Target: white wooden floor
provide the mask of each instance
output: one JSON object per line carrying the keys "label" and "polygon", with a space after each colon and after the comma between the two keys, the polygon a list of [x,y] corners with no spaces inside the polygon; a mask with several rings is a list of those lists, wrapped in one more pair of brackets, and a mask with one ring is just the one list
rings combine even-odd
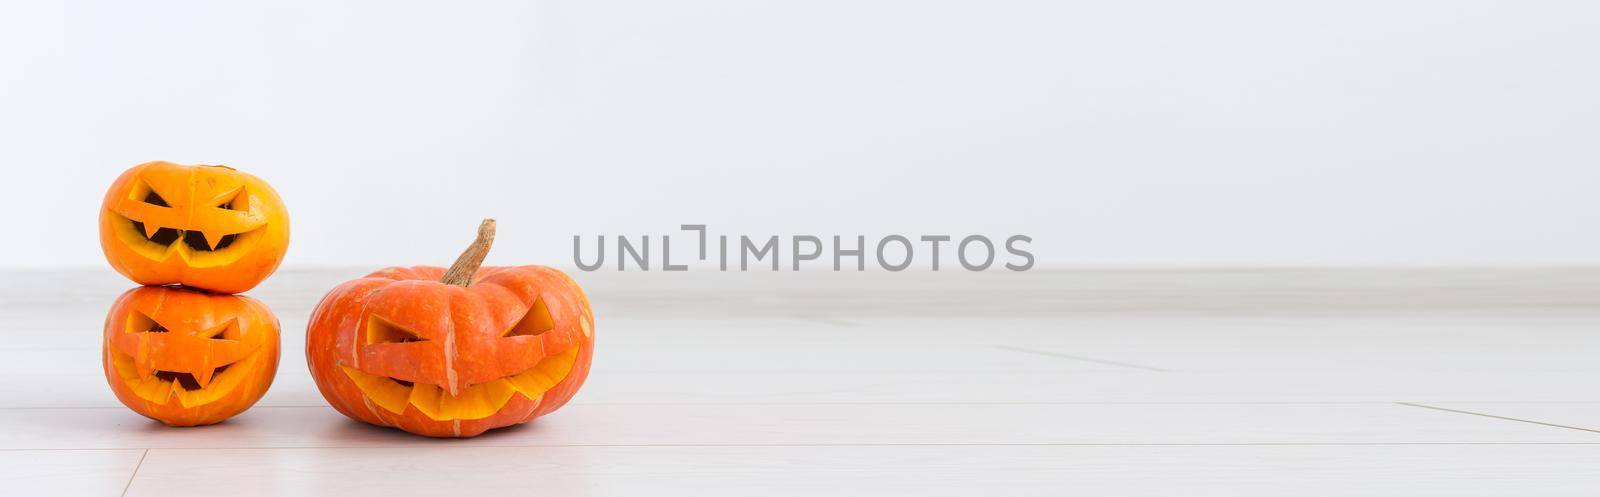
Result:
{"label": "white wooden floor", "polygon": [[182,429],[162,427],[121,407],[105,386],[99,364],[99,328],[107,306],[128,284],[109,270],[0,271],[0,488],[5,495],[466,495],[496,488],[514,495],[1600,495],[1600,272],[1594,269],[1353,271],[1140,271],[993,273],[577,273],[596,304],[599,343],[593,374],[572,405],[532,424],[467,440],[431,440],[354,423],[325,406],[306,372],[302,350],[304,321],[323,290],[363,269],[284,270],[254,292],[283,319],[285,352],[277,382],[257,407],[219,426]]}

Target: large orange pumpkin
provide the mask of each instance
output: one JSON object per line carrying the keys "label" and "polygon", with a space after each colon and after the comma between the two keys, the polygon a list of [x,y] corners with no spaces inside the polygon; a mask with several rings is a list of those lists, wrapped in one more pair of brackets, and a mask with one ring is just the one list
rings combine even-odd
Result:
{"label": "large orange pumpkin", "polygon": [[100,240],[107,260],[118,272],[143,285],[179,284],[225,293],[241,293],[254,287],[275,270],[288,247],[289,218],[280,196],[258,177],[223,166],[186,166],[160,161],[141,164],[126,171],[114,182],[104,197],[100,218]]}
{"label": "large orange pumpkin", "polygon": [[136,287],[115,300],[104,325],[103,366],[109,386],[121,402],[138,413],[175,427],[217,423],[247,409],[263,396],[272,383],[279,360],[279,329],[278,320],[263,303],[249,297],[215,294],[178,287]]}
{"label": "large orange pumpkin", "polygon": [[438,267],[390,267],[335,287],[317,306],[308,325],[306,350],[309,367],[322,395],[342,414],[364,422],[433,437],[471,437],[495,428],[523,423],[558,409],[574,395],[586,378],[595,346],[592,310],[579,286],[563,272],[543,266],[479,267],[493,237],[494,221],[484,220],[478,239],[448,271]]}

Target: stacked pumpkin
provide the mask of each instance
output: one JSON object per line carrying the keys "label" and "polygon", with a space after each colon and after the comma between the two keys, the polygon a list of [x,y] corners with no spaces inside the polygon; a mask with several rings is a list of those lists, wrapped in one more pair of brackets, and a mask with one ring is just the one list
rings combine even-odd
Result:
{"label": "stacked pumpkin", "polygon": [[103,367],[110,387],[121,402],[138,413],[174,427],[213,424],[244,411],[261,398],[272,383],[279,359],[279,326],[277,317],[259,300],[236,294],[252,289],[275,270],[286,251],[289,235],[288,215],[279,194],[257,177],[223,166],[189,166],[152,161],[126,170],[106,192],[100,214],[100,241],[107,260],[119,272],[142,286],[127,291],[114,302],[104,324]]}
{"label": "stacked pumpkin", "polygon": [[[563,272],[544,266],[480,267],[494,239],[495,221],[483,220],[476,239],[450,268],[423,266],[386,268],[332,289],[312,314],[305,339],[308,364],[321,393],[337,411],[359,421],[434,437],[471,437],[492,429],[520,424],[562,408],[585,382],[594,351],[594,315],[580,286]],[[271,187],[254,176],[223,166],[188,166],[153,161],[127,170],[107,191],[100,215],[101,246],[113,268],[143,286],[125,292],[113,305],[104,326],[103,363],[107,380],[119,400],[136,412],[175,427],[214,424],[242,412],[259,400],[273,381],[279,358],[279,321],[263,303],[239,293],[253,288],[276,269],[288,245],[289,220],[281,199]]]}

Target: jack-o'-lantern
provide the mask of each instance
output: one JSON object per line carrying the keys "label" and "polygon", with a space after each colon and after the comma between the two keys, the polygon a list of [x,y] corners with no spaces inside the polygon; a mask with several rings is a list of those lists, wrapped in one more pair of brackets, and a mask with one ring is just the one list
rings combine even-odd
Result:
{"label": "jack-o'-lantern", "polygon": [[252,175],[224,166],[188,166],[158,161],[138,165],[124,172],[105,194],[100,216],[100,240],[107,260],[118,272],[143,285],[179,284],[224,293],[240,293],[253,288],[276,269],[288,246],[289,218],[281,198],[267,183]]}
{"label": "jack-o'-lantern", "polygon": [[594,322],[589,303],[576,282],[558,270],[543,266],[479,267],[493,238],[494,220],[485,220],[473,245],[447,270],[437,267],[390,267],[342,284],[328,293],[315,309],[308,326],[306,350],[309,368],[323,396],[341,413],[357,420],[433,437],[471,437],[490,429],[523,423],[553,411],[565,404],[585,381],[594,349]]}
{"label": "jack-o'-lantern", "polygon": [[122,403],[140,414],[173,426],[188,426],[214,424],[246,410],[263,396],[273,381],[279,360],[279,327],[277,318],[260,301],[244,296],[215,294],[171,286],[138,287],[123,294],[113,305],[104,325],[103,369],[111,389]]}

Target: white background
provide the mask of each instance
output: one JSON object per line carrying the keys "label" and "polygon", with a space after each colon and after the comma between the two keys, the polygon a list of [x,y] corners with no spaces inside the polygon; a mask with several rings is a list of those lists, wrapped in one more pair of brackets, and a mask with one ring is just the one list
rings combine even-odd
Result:
{"label": "white background", "polygon": [[1600,264],[1600,28],[1600,8],[1588,2],[1429,2],[880,2],[311,2],[17,2],[0,6],[0,142],[7,179],[0,206],[6,217],[0,264],[13,266],[100,265],[94,222],[103,190],[121,169],[149,160],[227,164],[264,176],[286,197],[295,219],[289,265],[448,263],[484,215],[500,218],[501,238],[491,262],[571,263],[571,235],[671,233],[682,223],[708,223],[714,232],[751,235],[1030,234],[1041,266]]}

